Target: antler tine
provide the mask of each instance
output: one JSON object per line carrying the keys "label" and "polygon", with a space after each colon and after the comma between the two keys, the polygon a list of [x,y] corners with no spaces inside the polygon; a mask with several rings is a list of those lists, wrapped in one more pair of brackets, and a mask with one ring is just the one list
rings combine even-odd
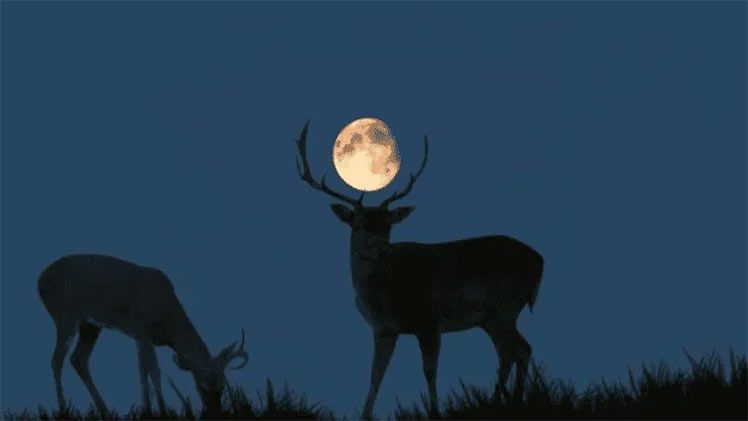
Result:
{"label": "antler tine", "polygon": [[241,351],[234,355],[231,359],[237,358],[241,358],[242,362],[237,366],[233,367],[229,367],[233,370],[238,370],[246,366],[248,362],[248,355],[245,351]]}
{"label": "antler tine", "polygon": [[232,347],[232,352],[228,358],[227,363],[236,358],[241,358],[243,362],[239,365],[231,368],[231,369],[236,370],[243,368],[248,362],[248,353],[244,350],[245,342],[245,332],[243,328],[241,328],[242,334],[241,342],[235,350]]}
{"label": "antler tine", "polygon": [[386,208],[389,204],[406,196],[411,190],[414,184],[420,176],[424,169],[426,165],[428,157],[429,146],[428,145],[428,136],[424,136],[424,156],[421,165],[419,169],[415,174],[411,173],[409,182],[403,191],[395,193],[383,201],[380,205],[380,207]]}
{"label": "antler tine", "polygon": [[306,144],[308,129],[310,122],[309,119],[305,124],[298,139],[296,141],[300,156],[301,156],[303,167],[303,171],[301,165],[299,165],[298,157],[296,161],[299,174],[304,180],[307,176],[311,177],[308,161],[306,155]]}
{"label": "antler tine", "polygon": [[349,197],[334,191],[325,185],[325,178],[326,174],[321,178],[321,183],[316,181],[312,175],[306,153],[306,147],[308,128],[311,121],[307,121],[301,132],[299,139],[296,140],[298,150],[301,157],[301,165],[297,157],[296,164],[300,178],[315,189],[323,192],[331,196],[348,203],[356,207],[361,207],[362,205],[361,198],[357,201]]}

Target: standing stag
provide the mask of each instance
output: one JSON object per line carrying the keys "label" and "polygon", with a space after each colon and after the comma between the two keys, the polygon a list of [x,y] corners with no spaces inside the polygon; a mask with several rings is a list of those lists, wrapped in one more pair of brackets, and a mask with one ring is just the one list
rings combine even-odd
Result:
{"label": "standing stag", "polygon": [[428,385],[431,411],[438,412],[436,381],[439,352],[442,333],[480,327],[490,336],[499,358],[497,393],[506,394],[506,385],[511,368],[517,363],[515,396],[521,396],[532,348],[516,328],[516,320],[526,304],[532,310],[540,285],[543,269],[543,258],[539,253],[516,239],[501,235],[480,237],[433,244],[410,242],[390,243],[391,226],[403,221],[415,207],[400,207],[389,211],[388,206],[408,194],[425,167],[428,156],[428,139],[424,137],[424,156],[422,164],[403,191],[395,193],[377,206],[363,206],[363,194],[356,200],[331,190],[325,183],[325,176],[318,183],[312,176],[306,154],[308,121],[296,142],[301,159],[297,165],[301,179],[314,188],[350,205],[332,204],[331,208],[337,217],[351,227],[350,260],[356,307],[372,328],[374,348],[370,387],[362,415],[370,419],[378,390],[400,334],[416,334],[422,354],[423,370]]}
{"label": "standing stag", "polygon": [[44,269],[38,280],[38,288],[41,300],[54,321],[57,333],[56,345],[51,362],[60,410],[66,408],[61,379],[62,366],[74,336],[78,332],[78,342],[70,360],[91,395],[98,410],[103,413],[108,412],[105,403],[94,384],[88,366],[89,358],[102,328],[116,329],[136,340],[143,402],[146,411],[151,411],[149,378],[153,385],[160,410],[164,412],[166,408],[162,394],[160,372],[154,346],[167,346],[174,350],[174,360],[179,368],[191,372],[206,412],[210,414],[220,410],[221,398],[226,382],[224,371],[232,359],[239,358],[244,361],[233,370],[244,367],[249,359],[244,347],[244,329],[239,347],[236,342],[223,349],[216,357],[212,357],[209,350],[190,320],[175,293],[171,282],[164,273],[157,269],[141,266],[113,257],[101,255],[69,255],[56,260]]}

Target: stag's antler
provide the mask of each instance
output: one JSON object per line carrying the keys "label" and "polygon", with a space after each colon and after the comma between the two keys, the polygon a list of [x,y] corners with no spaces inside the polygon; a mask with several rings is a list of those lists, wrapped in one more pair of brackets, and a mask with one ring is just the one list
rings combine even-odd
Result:
{"label": "stag's antler", "polygon": [[427,161],[428,155],[428,137],[424,135],[424,157],[421,165],[419,169],[415,174],[411,173],[410,180],[408,184],[404,190],[400,192],[396,192],[388,198],[383,201],[380,205],[380,207],[385,208],[391,203],[404,197],[410,192],[413,186],[416,181],[420,176],[424,169]]}
{"label": "stag's antler", "polygon": [[313,188],[323,192],[338,199],[346,202],[356,207],[362,207],[363,200],[365,191],[362,193],[358,200],[356,200],[342,194],[336,192],[326,186],[325,181],[326,174],[322,175],[321,182],[317,182],[312,176],[308,160],[306,154],[306,144],[308,128],[310,123],[308,120],[302,131],[298,140],[296,140],[299,153],[301,157],[301,165],[297,158],[297,168],[300,177]]}

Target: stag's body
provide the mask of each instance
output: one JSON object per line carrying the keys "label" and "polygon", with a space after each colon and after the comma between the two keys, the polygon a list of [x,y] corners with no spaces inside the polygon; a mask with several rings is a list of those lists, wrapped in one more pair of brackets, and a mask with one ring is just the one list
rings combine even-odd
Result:
{"label": "stag's body", "polygon": [[414,334],[418,339],[423,359],[423,369],[429,388],[431,411],[438,412],[436,380],[442,333],[480,327],[490,336],[499,357],[497,392],[504,394],[510,370],[516,364],[515,398],[521,397],[532,348],[516,329],[516,319],[527,304],[532,310],[539,288],[543,270],[543,260],[540,254],[518,240],[505,236],[488,236],[434,244],[407,242],[389,243],[391,225],[403,220],[414,208],[399,208],[392,211],[376,207],[353,210],[337,204],[331,207],[340,219],[351,226],[351,269],[357,308],[373,330],[374,352],[370,389],[363,412],[365,418],[371,417],[378,390],[400,334]]}
{"label": "stag's body", "polygon": [[[146,411],[151,409],[149,380],[153,384],[160,411],[166,410],[161,387],[160,372],[154,346],[167,346],[175,350],[175,360],[182,368],[192,371],[204,403],[209,410],[216,405],[214,393],[208,383],[214,382],[216,387],[221,387],[223,373],[190,320],[175,293],[172,283],[165,274],[158,269],[142,266],[110,256],[90,254],[80,254],[61,257],[45,268],[38,280],[38,290],[42,301],[55,323],[57,334],[56,346],[52,358],[52,366],[59,406],[64,409],[65,402],[61,380],[63,361],[77,332],[79,339],[70,361],[90,393],[99,411],[106,412],[106,406],[91,377],[88,365],[89,358],[102,328],[115,329],[134,339],[137,346],[143,401]],[[224,349],[220,356],[223,369],[231,358],[247,358],[242,346],[235,351],[236,343]]]}
{"label": "stag's body", "polygon": [[[425,331],[450,332],[463,330],[499,321],[493,319],[500,318],[507,322],[515,320],[526,303],[532,308],[542,272],[542,257],[530,247],[508,236],[488,236],[448,242],[429,244],[409,242],[387,244],[383,247],[371,246],[355,247],[356,241],[352,241],[351,264],[357,308],[374,330],[410,334],[418,334]],[[367,257],[376,254],[376,258]]]}
{"label": "stag's body", "polygon": [[540,285],[543,269],[543,260],[540,254],[527,245],[511,237],[496,235],[432,244],[408,242],[390,243],[390,232],[393,225],[402,221],[414,210],[413,206],[388,210],[389,204],[407,195],[425,167],[428,155],[428,139],[424,137],[424,158],[420,168],[402,192],[396,192],[377,206],[363,206],[363,193],[357,201],[326,187],[324,175],[320,183],[313,178],[306,155],[308,122],[297,141],[301,162],[298,166],[300,178],[312,187],[351,205],[332,204],[332,211],[351,228],[351,270],[357,308],[372,329],[374,346],[370,388],[362,414],[363,418],[371,418],[378,390],[400,334],[416,334],[421,349],[424,374],[428,384],[431,410],[438,413],[436,378],[442,333],[481,327],[489,335],[499,356],[497,393],[504,393],[511,368],[516,364],[515,397],[521,397],[532,348],[516,329],[516,320],[526,304],[532,310]]}

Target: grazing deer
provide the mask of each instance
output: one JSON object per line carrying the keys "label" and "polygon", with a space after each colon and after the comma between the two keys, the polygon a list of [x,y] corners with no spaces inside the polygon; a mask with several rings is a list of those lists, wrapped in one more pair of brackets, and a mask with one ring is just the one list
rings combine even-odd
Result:
{"label": "grazing deer", "polygon": [[296,142],[301,159],[297,166],[300,178],[313,188],[351,205],[332,204],[331,208],[337,217],[351,227],[350,260],[356,307],[372,329],[374,348],[370,387],[362,415],[370,419],[379,387],[400,334],[415,334],[422,352],[423,370],[428,386],[431,411],[438,412],[436,381],[439,351],[442,333],[481,327],[490,336],[499,357],[497,393],[506,394],[506,385],[511,368],[517,363],[515,396],[521,396],[532,348],[516,328],[516,319],[526,304],[532,310],[539,289],[543,268],[543,260],[540,254],[518,240],[505,236],[487,236],[433,244],[410,242],[390,243],[390,232],[393,225],[402,221],[413,211],[414,207],[387,208],[391,203],[406,196],[424,169],[428,156],[428,138],[424,137],[424,156],[422,164],[403,191],[396,192],[377,206],[363,206],[363,194],[356,200],[334,191],[325,184],[325,176],[318,183],[312,176],[306,154],[308,121]]}
{"label": "grazing deer", "polygon": [[236,342],[223,349],[216,357],[212,357],[209,350],[190,320],[175,293],[171,282],[164,273],[157,269],[141,266],[110,256],[88,254],[84,255],[71,255],[60,258],[45,268],[38,279],[38,288],[41,300],[54,321],[57,332],[56,346],[51,361],[58,401],[61,411],[66,407],[61,380],[63,362],[73,338],[78,332],[78,342],[71,358],[71,363],[88,390],[98,410],[103,413],[108,412],[105,403],[94,384],[88,366],[89,358],[102,328],[116,329],[136,340],[143,402],[146,411],[151,411],[149,377],[154,387],[160,411],[164,413],[166,408],[162,394],[160,372],[154,346],[168,346],[175,351],[174,360],[178,367],[192,373],[206,413],[215,413],[220,410],[221,398],[226,382],[224,371],[232,359],[239,358],[244,361],[233,370],[244,367],[249,359],[244,347],[244,329],[239,347]]}

